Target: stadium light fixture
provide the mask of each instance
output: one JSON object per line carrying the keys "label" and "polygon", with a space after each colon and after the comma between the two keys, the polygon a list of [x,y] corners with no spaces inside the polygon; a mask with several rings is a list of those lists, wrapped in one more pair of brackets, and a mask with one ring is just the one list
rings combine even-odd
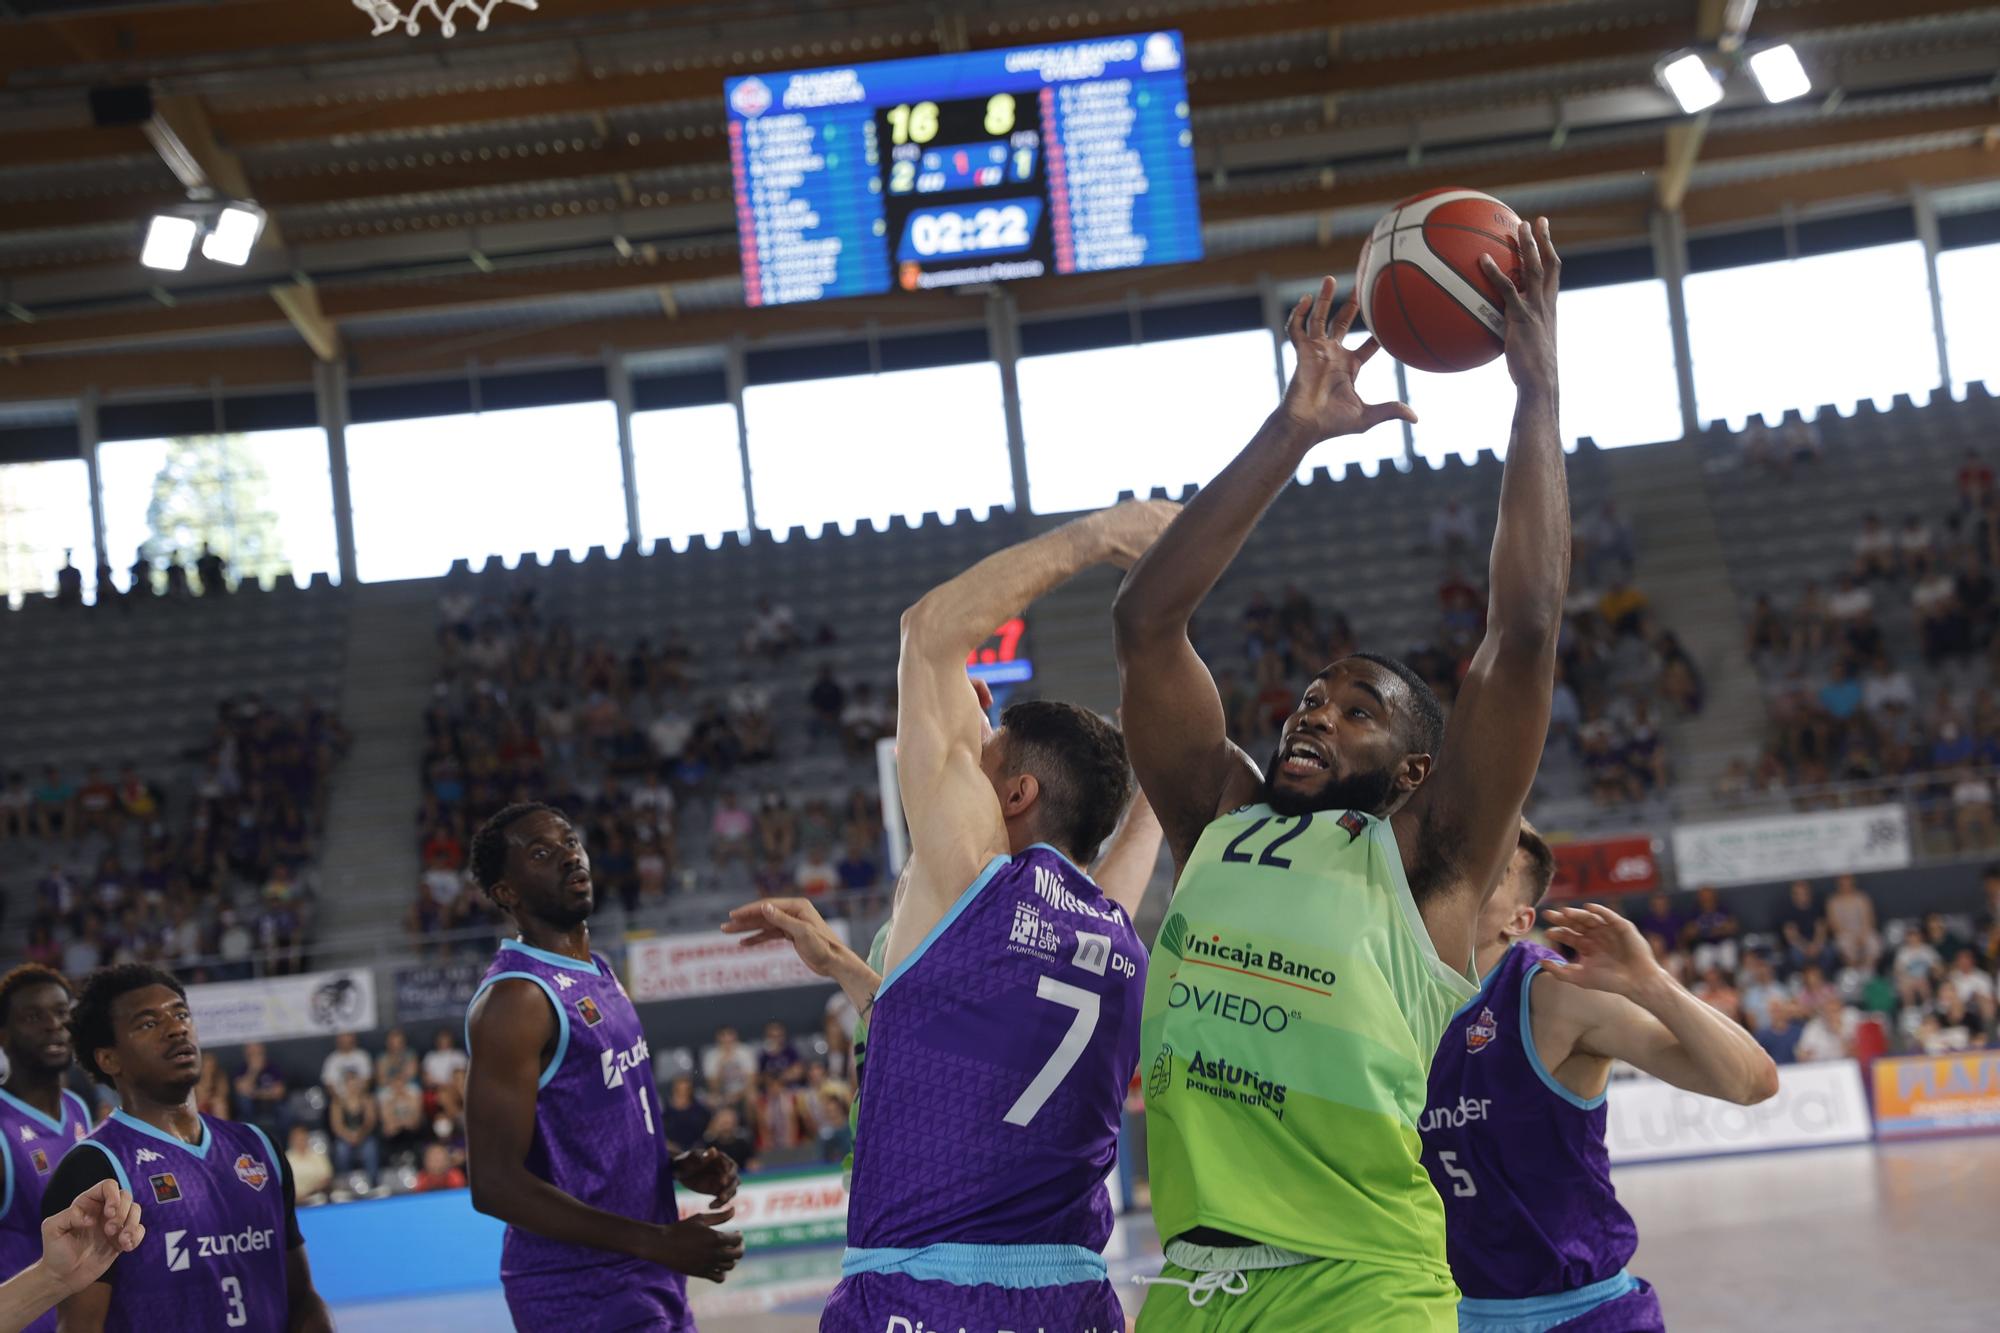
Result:
{"label": "stadium light fixture", "polygon": [[239,266],[246,263],[264,227],[265,216],[262,210],[251,204],[231,203],[224,207],[202,241],[202,252],[205,257],[216,262]]}
{"label": "stadium light fixture", "polygon": [[140,259],[146,267],[177,272],[185,269],[200,226],[194,218],[160,213],[151,219]]}
{"label": "stadium light fixture", "polygon": [[1811,90],[1812,84],[1793,47],[1786,42],[1756,52],[1750,56],[1748,63],[1752,74],[1767,101],[1773,103],[1788,101],[1803,95]]}
{"label": "stadium light fixture", "polygon": [[1656,76],[1661,85],[1674,96],[1684,114],[1693,114],[1713,106],[1722,99],[1723,91],[1721,84],[1702,53],[1690,49],[1670,57],[1657,68]]}

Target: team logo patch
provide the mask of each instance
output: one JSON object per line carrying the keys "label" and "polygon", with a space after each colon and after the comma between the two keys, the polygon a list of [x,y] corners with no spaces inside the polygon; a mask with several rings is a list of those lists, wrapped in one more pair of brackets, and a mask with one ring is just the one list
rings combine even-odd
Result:
{"label": "team logo patch", "polygon": [[1466,1047],[1469,1053],[1475,1053],[1483,1049],[1497,1037],[1497,1022],[1490,1007],[1482,1007],[1477,1020],[1468,1024],[1465,1030]]}
{"label": "team logo patch", "polygon": [[163,1204],[177,1201],[183,1196],[173,1173],[167,1172],[150,1176],[149,1180],[157,1203]]}
{"label": "team logo patch", "polygon": [[269,1180],[269,1172],[263,1163],[247,1154],[242,1154],[237,1157],[234,1163],[234,1168],[237,1178],[254,1190],[261,1191]]}
{"label": "team logo patch", "polygon": [[1173,1049],[1170,1044],[1163,1044],[1150,1071],[1147,1087],[1147,1098],[1156,1100],[1164,1096],[1171,1086]]}
{"label": "team logo patch", "polygon": [[1367,830],[1367,816],[1352,810],[1346,812],[1336,821],[1337,826],[1348,833],[1352,842]]}
{"label": "team logo patch", "polygon": [[603,1015],[592,997],[586,995],[576,1000],[576,1007],[588,1027],[595,1027],[603,1021]]}
{"label": "team logo patch", "polygon": [[47,1174],[50,1169],[50,1163],[46,1151],[38,1148],[31,1151],[31,1159],[38,1174]]}

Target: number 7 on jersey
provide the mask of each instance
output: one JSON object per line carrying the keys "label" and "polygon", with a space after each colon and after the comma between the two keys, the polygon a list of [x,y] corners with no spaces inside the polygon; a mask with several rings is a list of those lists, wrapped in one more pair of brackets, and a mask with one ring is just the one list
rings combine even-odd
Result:
{"label": "number 7 on jersey", "polygon": [[1076,1010],[1070,1026],[1043,1067],[1004,1116],[1005,1123],[1025,1127],[1031,1122],[1079,1060],[1087,1047],[1099,1021],[1101,1011],[1100,996],[1081,987],[1045,975],[1038,978],[1037,997]]}

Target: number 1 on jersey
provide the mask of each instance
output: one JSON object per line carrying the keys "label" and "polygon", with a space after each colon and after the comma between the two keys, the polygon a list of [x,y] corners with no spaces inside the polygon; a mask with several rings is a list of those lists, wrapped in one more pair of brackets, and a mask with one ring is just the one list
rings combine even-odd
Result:
{"label": "number 1 on jersey", "polygon": [[1076,1010],[1069,1028],[1043,1067],[1004,1116],[1005,1123],[1026,1127],[1082,1056],[1099,1021],[1101,1009],[1099,994],[1045,975],[1038,978],[1037,997]]}
{"label": "number 1 on jersey", "polygon": [[650,1106],[649,1090],[642,1084],[637,1087],[638,1096],[641,1104],[646,1130],[650,1136],[656,1133],[653,1115]]}

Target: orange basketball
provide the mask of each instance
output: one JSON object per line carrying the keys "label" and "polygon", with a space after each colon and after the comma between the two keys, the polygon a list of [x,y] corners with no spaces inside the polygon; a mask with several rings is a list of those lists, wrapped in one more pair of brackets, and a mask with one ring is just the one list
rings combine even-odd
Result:
{"label": "orange basketball", "polygon": [[1490,253],[1509,277],[1519,282],[1521,269],[1517,235],[1520,219],[1506,204],[1485,194],[1465,189],[1440,188],[1405,198],[1379,220],[1362,248],[1357,279],[1362,318],[1384,348],[1405,365],[1431,372],[1453,372],[1473,369],[1502,354],[1504,333],[1504,294],[1480,271],[1479,256]]}

